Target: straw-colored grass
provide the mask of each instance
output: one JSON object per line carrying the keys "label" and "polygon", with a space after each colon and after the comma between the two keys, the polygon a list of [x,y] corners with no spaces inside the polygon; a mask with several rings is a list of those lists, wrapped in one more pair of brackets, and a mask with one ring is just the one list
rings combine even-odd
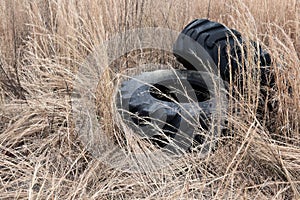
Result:
{"label": "straw-colored grass", "polygon": [[[253,0],[190,1],[140,0],[111,1],[107,0],[68,1],[60,0],[1,0],[0,5],[0,188],[0,199],[135,199],[139,198],[158,199],[300,199],[300,21],[300,0],[267,0],[263,1]],[[92,153],[79,138],[79,133],[75,131],[71,100],[73,81],[79,66],[101,43],[115,34],[134,28],[159,26],[179,31],[192,19],[207,17],[240,31],[245,37],[260,42],[271,53],[273,61],[272,68],[276,73],[277,90],[270,90],[270,102],[276,103],[276,110],[272,113],[267,112],[258,119],[257,110],[257,87],[254,81],[247,82],[246,95],[238,99],[231,99],[228,111],[228,125],[232,134],[220,139],[217,150],[203,160],[192,154],[184,155],[178,163],[154,173],[126,173],[108,166]],[[120,67],[125,70],[133,56],[129,55],[130,59],[122,58],[115,62],[119,65],[106,72],[99,87],[99,116],[105,133],[114,134],[118,131],[116,126],[117,120],[111,109],[113,89],[116,80],[112,77]],[[150,60],[172,64],[175,62],[173,56],[151,51],[141,54],[138,62],[145,63]],[[288,91],[288,85],[292,88],[292,96]],[[240,112],[233,112],[238,108]]]}

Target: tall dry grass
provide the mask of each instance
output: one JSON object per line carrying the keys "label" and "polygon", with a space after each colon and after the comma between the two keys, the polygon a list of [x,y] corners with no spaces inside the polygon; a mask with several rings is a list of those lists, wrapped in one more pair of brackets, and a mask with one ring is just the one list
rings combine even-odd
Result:
{"label": "tall dry grass", "polygon": [[[0,4],[0,103],[0,195],[1,199],[129,199],[137,198],[166,199],[300,199],[300,116],[300,2],[296,0],[279,1],[267,0],[263,1],[251,0],[240,1],[236,0],[211,1],[207,1],[127,0],[123,1],[93,0],[81,1],[45,0],[2,0]],[[220,140],[217,150],[205,159],[201,159],[191,154],[183,157],[178,164],[152,174],[127,173],[111,168],[100,161],[82,143],[74,129],[71,104],[72,82],[78,67],[95,48],[105,40],[117,33],[137,27],[160,26],[180,31],[191,19],[208,17],[240,31],[245,37],[262,43],[271,54],[273,59],[272,67],[276,75],[277,89],[270,89],[271,97],[269,101],[275,103],[277,109],[272,113],[265,113],[259,121],[256,114],[258,98],[256,82],[248,82],[246,95],[238,100],[231,99],[228,114],[228,125],[232,134]],[[112,100],[108,94],[111,79],[108,74],[104,80],[108,83],[100,91],[103,106],[101,119],[107,132],[116,131],[112,124],[114,116],[109,108]],[[142,57],[146,60],[162,56],[158,53]],[[288,91],[288,85],[292,87],[292,96]],[[169,57],[171,64],[175,59]],[[126,58],[122,63],[126,67]]]}

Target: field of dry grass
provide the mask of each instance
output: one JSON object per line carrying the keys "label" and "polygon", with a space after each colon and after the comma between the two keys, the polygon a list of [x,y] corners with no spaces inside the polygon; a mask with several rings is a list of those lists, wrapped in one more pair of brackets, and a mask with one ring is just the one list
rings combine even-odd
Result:
{"label": "field of dry grass", "polygon": [[[0,190],[0,199],[137,199],[141,198],[154,199],[300,199],[300,31],[300,0],[263,0],[223,0],[219,1],[197,0],[188,1],[146,0],[88,0],[84,1],[74,0],[1,0],[0,5]],[[115,34],[134,28],[149,27],[163,27],[179,31],[193,18],[208,18],[240,31],[247,38],[260,42],[271,53],[273,61],[272,68],[275,72],[277,89],[270,89],[271,97],[270,101],[275,103],[277,109],[272,113],[266,113],[259,121],[256,114],[258,98],[257,90],[254,82],[248,84],[246,96],[237,100],[231,98],[228,113],[228,125],[232,134],[220,139],[218,147],[215,152],[203,159],[191,154],[184,155],[178,163],[154,173],[128,173],[112,168],[101,161],[101,157],[95,157],[90,150],[85,147],[73,125],[71,97],[73,80],[80,65],[101,43]],[[112,79],[107,75],[102,80],[106,82],[100,89],[100,115],[105,133],[115,133],[114,116],[110,110]],[[154,54],[140,59],[156,59],[164,62],[164,57],[160,58],[160,54]],[[288,92],[288,85],[293,89],[292,96]],[[126,59],[118,63],[126,67]],[[172,56],[169,62],[175,62]],[[233,111],[239,109],[238,113]]]}

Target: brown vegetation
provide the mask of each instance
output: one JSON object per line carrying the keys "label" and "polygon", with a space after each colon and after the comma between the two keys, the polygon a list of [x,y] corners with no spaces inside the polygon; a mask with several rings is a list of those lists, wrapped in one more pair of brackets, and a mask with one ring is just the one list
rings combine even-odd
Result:
{"label": "brown vegetation", "polygon": [[[300,2],[296,0],[277,1],[271,0],[235,0],[209,1],[194,0],[190,1],[140,0],[111,1],[107,0],[68,1],[60,0],[1,0],[0,5],[0,194],[1,199],[132,199],[136,198],[165,199],[300,199],[300,193],[300,14]],[[269,102],[276,102],[277,108],[274,113],[268,113],[259,121],[256,114],[258,93],[254,82],[249,82],[247,88],[248,95],[238,101],[232,98],[228,115],[229,126],[234,134],[219,141],[219,148],[211,155],[202,160],[193,155],[186,155],[180,163],[165,170],[150,174],[126,173],[106,166],[86,149],[74,129],[71,102],[72,82],[78,67],[97,46],[116,33],[138,27],[159,26],[180,31],[191,19],[207,17],[240,31],[247,38],[262,42],[273,58],[273,68],[276,72],[277,90],[270,90],[272,97]],[[106,132],[113,132],[115,128],[112,124],[114,115],[109,111],[101,113]],[[108,82],[100,93],[105,100],[105,106],[110,104],[109,82],[111,78],[107,75],[103,80]],[[288,94],[288,85],[292,86],[293,94]],[[240,113],[233,112],[239,106]],[[161,56],[156,53],[151,58]]]}

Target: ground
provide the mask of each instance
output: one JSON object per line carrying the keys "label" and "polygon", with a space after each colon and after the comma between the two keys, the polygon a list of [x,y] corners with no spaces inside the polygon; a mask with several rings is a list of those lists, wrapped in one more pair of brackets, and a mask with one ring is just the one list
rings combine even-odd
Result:
{"label": "ground", "polygon": [[[100,0],[75,1],[52,0],[2,0],[0,4],[0,120],[0,193],[1,199],[163,199],[300,199],[300,193],[300,66],[300,4],[298,0],[275,1],[241,0],[202,1],[132,0],[118,1]],[[243,96],[237,96],[230,98],[227,116],[228,120],[229,133],[218,141],[218,148],[205,158],[200,158],[195,154],[187,154],[171,165],[161,170],[149,173],[129,173],[115,168],[103,162],[103,157],[94,153],[92,149],[85,145],[76,126],[71,100],[74,89],[74,80],[83,63],[105,41],[117,34],[134,28],[153,27],[162,27],[179,31],[194,18],[208,18],[240,31],[245,38],[259,42],[271,54],[273,63],[271,67],[276,76],[276,88],[267,88],[270,97],[269,102],[277,108],[270,113],[266,107],[264,114],[257,113],[259,95],[255,79],[249,79],[245,87]],[[172,54],[165,54],[158,51],[137,51],[120,58],[108,66],[101,62],[105,73],[101,73],[101,83],[97,89],[98,117],[104,134],[115,135],[120,132],[116,114],[112,108],[114,90],[118,74],[139,63],[156,62],[166,63],[173,66],[178,66]]]}

